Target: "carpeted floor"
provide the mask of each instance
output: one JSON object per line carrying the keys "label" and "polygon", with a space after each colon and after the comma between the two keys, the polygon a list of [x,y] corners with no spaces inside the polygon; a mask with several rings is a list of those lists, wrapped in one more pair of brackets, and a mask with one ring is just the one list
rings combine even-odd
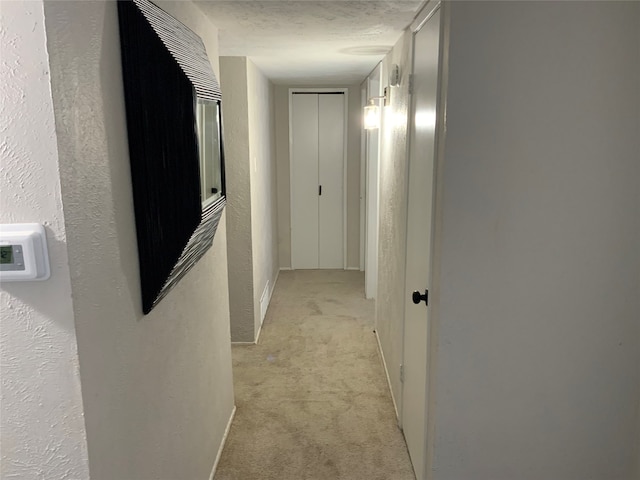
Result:
{"label": "carpeted floor", "polygon": [[258,346],[233,346],[234,381],[237,411],[215,476],[217,480],[412,480],[414,476],[403,437],[398,427],[373,329],[374,304],[364,299],[364,275],[359,271],[282,271],[280,275],[264,324]]}

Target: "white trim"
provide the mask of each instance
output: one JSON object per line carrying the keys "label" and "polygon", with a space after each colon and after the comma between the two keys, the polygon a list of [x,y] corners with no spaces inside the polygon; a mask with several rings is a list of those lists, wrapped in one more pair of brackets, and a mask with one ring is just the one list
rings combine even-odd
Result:
{"label": "white trim", "polygon": [[441,0],[428,0],[425,4],[422,9],[415,18],[409,28],[413,34],[417,33],[424,25],[434,14],[441,4]]}
{"label": "white trim", "polygon": [[252,343],[255,345],[257,345],[259,341],[260,336],[262,331],[262,322],[261,324],[256,335],[255,341]]}
{"label": "white trim", "polygon": [[[449,79],[449,64],[451,17],[451,5],[445,1],[442,5],[441,15],[438,78],[439,89],[436,110],[436,133],[434,173],[433,237],[431,254],[433,259],[437,259],[439,250],[441,237],[439,233],[442,229],[442,191],[445,151],[447,132],[448,93]],[[438,291],[435,287],[430,300],[431,306],[431,320],[428,324],[427,396],[425,416],[427,425],[426,432],[426,440],[427,450],[425,456],[425,468],[428,478],[432,478],[431,470],[434,454],[435,423],[433,419],[433,410],[435,406],[435,390],[432,386],[435,375],[438,354],[439,304],[439,299],[433,294]],[[434,285],[439,265],[434,262],[429,282]]]}
{"label": "white trim", "polygon": [[234,405],[224,433],[214,463],[211,473],[208,480],[213,480],[227,439],[233,421],[236,413],[236,406]]}
{"label": "white trim", "polygon": [[275,290],[276,285],[279,278],[279,274],[281,269],[276,272],[275,278],[273,279],[271,291],[269,298],[269,305],[270,305],[274,290]]}
{"label": "white trim", "polygon": [[348,271],[361,271],[360,268],[361,267],[346,267],[345,270]]}
{"label": "white trim", "polygon": [[[403,264],[404,268],[403,290],[406,296],[407,288],[407,269],[408,257],[407,248],[409,240],[408,236],[409,228],[408,220],[409,210],[408,208],[410,195],[409,187],[410,165],[412,158],[412,148],[414,140],[413,135],[415,105],[416,97],[411,90],[408,96],[408,112],[406,130],[406,134],[405,157],[407,161],[407,166],[405,170],[405,183],[406,187],[404,202],[407,207],[405,214],[405,237],[404,242],[405,256]],[[415,66],[415,39],[418,32],[432,15],[433,11],[427,8],[430,1],[425,6],[411,26],[412,30],[411,40],[409,50],[410,74],[414,76]],[[405,337],[406,333],[407,315],[406,303],[402,302],[402,315],[401,336],[402,340],[400,352],[402,364],[407,365]],[[400,406],[399,424],[401,429],[403,424],[405,389],[405,383],[401,382],[401,388],[402,402]],[[416,29],[413,28],[415,24]]]}
{"label": "white trim", "polygon": [[289,183],[290,193],[289,197],[290,213],[290,258],[291,270],[295,270],[295,265],[293,265],[293,241],[292,237],[293,227],[292,216],[293,194],[293,169],[294,165],[292,157],[292,148],[293,144],[292,131],[292,97],[295,92],[319,93],[328,92],[342,92],[344,95],[344,118],[343,153],[343,268],[346,269],[347,263],[347,190],[348,136],[349,111],[348,94],[349,87],[323,88],[289,88],[288,97],[288,103],[289,115],[288,119],[289,141]]}
{"label": "white trim", "polygon": [[361,95],[360,124],[360,135],[361,139],[360,146],[360,189],[359,202],[360,224],[359,266],[361,271],[365,271],[365,250],[366,222],[366,132],[362,123],[362,113],[367,101],[367,88],[365,84],[366,80],[361,84],[360,91]]}
{"label": "white trim", "polygon": [[275,277],[271,283],[271,287],[269,293],[269,298],[267,303],[267,307],[265,311],[265,317],[264,317],[257,335],[256,337],[255,344],[258,344],[260,336],[262,329],[262,325],[268,313],[268,309],[271,303],[272,298],[274,293],[279,276],[280,270],[277,270],[276,273]]}
{"label": "white trim", "polygon": [[401,419],[399,415],[399,412],[396,401],[391,384],[391,382],[387,365],[383,351],[380,339],[378,335],[377,329],[374,331],[378,345],[378,349],[380,354],[384,369],[386,377],[387,383],[391,396],[396,416],[397,420],[398,426],[401,426]]}
{"label": "white trim", "polygon": [[[270,280],[267,280],[260,298],[259,304],[260,312],[260,325],[262,326],[267,311],[269,299],[268,300],[269,295],[269,291],[271,286],[270,284]],[[267,304],[263,311],[263,302],[266,300]]]}
{"label": "white trim", "polygon": [[349,118],[349,101],[348,88],[344,88],[344,114],[343,153],[343,269],[347,270],[347,255],[348,251],[347,232],[348,225],[347,224],[347,194],[348,150]]}
{"label": "white trim", "polygon": [[[270,282],[271,287],[269,291],[269,296],[268,294],[269,299],[267,304],[267,308],[265,311],[265,316],[262,320],[254,341],[252,342],[231,342],[232,345],[239,346],[247,346],[256,345],[259,343],[259,339],[261,334],[264,321],[268,312],[268,309],[270,305],[275,287],[279,278],[279,274],[282,268],[277,271],[273,282]],[[291,270],[290,268],[286,270]]]}
{"label": "white trim", "polygon": [[[369,299],[375,299],[377,294],[378,259],[379,245],[379,207],[380,185],[380,171],[382,159],[382,128],[378,129],[366,131],[365,166],[366,170],[365,179],[365,192],[366,197],[365,206],[365,297]],[[379,96],[383,89],[383,65],[381,61],[365,81],[367,97]],[[377,151],[375,157],[372,153],[371,148],[374,143]],[[373,142],[371,138],[375,131],[377,142]],[[383,108],[381,108],[380,117],[382,127]],[[372,158],[375,159],[375,168],[372,168]],[[377,88],[374,87],[377,81]]]}
{"label": "white trim", "polygon": [[288,96],[288,145],[289,179],[289,240],[290,268],[292,270],[294,269],[293,262],[293,226],[292,222],[293,214],[293,190],[292,186],[293,182],[293,169],[292,152],[293,148],[292,123],[292,115],[293,109],[292,104],[292,100],[294,89],[289,87]]}
{"label": "white trim", "polygon": [[281,267],[280,266],[279,271],[293,271],[294,269],[290,267]]}

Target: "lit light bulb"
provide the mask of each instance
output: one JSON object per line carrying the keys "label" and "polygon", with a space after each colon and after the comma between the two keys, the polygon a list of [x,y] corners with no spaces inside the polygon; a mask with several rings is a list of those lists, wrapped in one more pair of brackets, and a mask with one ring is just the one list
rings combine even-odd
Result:
{"label": "lit light bulb", "polygon": [[364,107],[364,128],[368,130],[373,129],[379,129],[379,116],[378,107],[371,101],[370,104]]}

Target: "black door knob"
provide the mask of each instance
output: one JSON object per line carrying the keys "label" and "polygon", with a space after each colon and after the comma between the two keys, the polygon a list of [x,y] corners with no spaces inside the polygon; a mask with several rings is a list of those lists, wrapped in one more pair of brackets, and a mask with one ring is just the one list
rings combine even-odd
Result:
{"label": "black door knob", "polygon": [[412,295],[412,299],[414,304],[418,304],[422,301],[424,301],[426,306],[427,304],[428,306],[428,290],[425,290],[424,294],[422,294],[418,291],[414,291]]}

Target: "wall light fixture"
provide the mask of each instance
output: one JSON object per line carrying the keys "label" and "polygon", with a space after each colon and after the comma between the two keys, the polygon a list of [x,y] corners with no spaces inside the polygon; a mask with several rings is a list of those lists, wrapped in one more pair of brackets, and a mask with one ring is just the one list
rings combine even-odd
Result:
{"label": "wall light fixture", "polygon": [[384,106],[388,105],[387,92],[387,88],[385,87],[383,96],[377,96],[368,98],[368,104],[364,108],[364,128],[368,130],[378,129],[380,125],[380,117],[379,108],[375,101],[380,99],[384,99]]}

